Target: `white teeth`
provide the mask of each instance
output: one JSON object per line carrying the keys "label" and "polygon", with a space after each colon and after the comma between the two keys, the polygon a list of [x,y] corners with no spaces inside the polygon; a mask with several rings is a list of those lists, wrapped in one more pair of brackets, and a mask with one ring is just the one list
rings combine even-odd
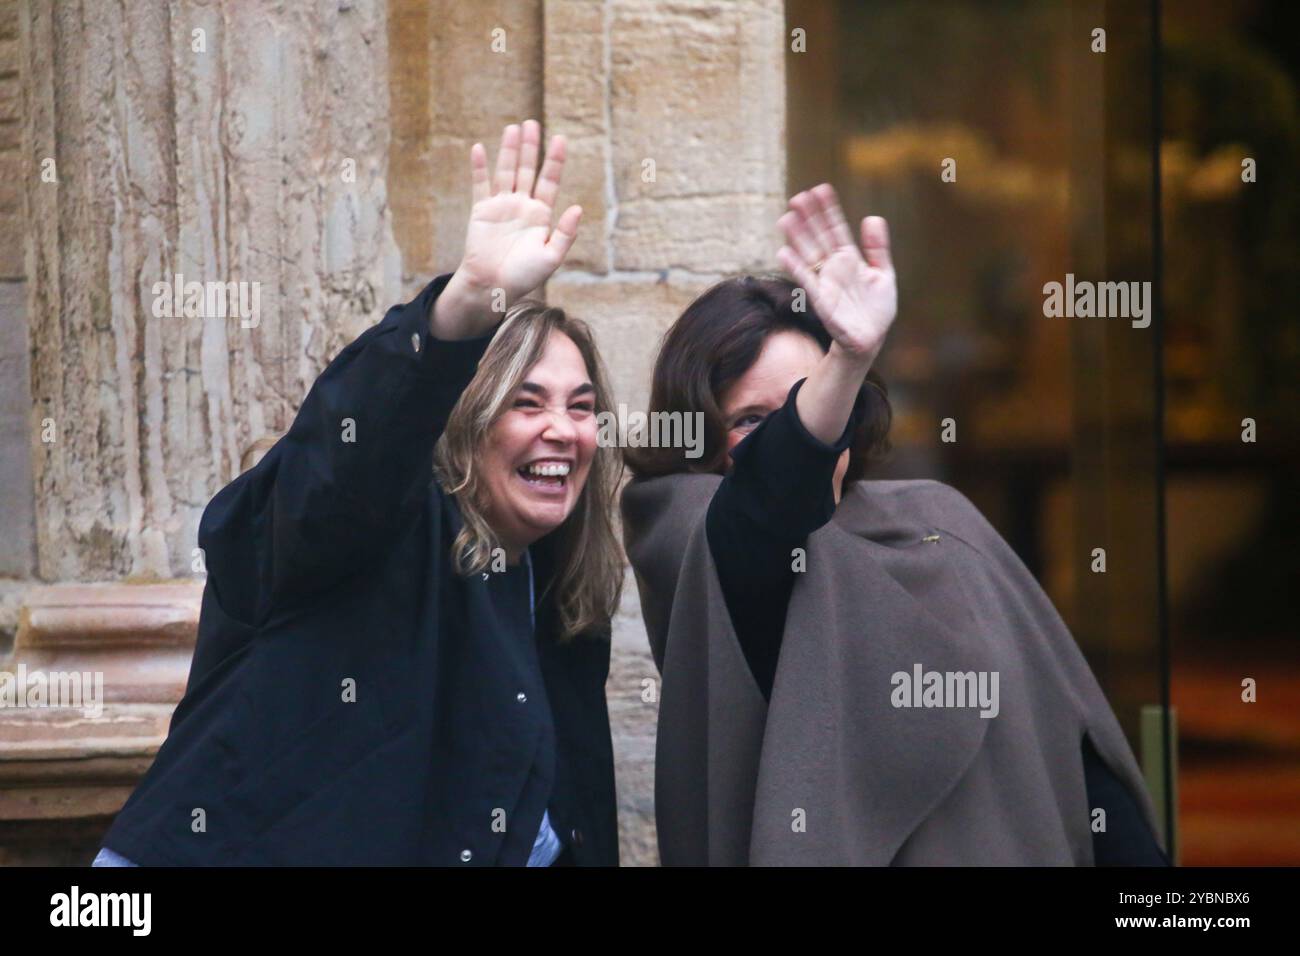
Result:
{"label": "white teeth", "polygon": [[570,466],[566,463],[561,463],[547,462],[549,463],[533,464],[525,466],[523,470],[529,474],[546,477],[563,477],[568,475],[570,471]]}

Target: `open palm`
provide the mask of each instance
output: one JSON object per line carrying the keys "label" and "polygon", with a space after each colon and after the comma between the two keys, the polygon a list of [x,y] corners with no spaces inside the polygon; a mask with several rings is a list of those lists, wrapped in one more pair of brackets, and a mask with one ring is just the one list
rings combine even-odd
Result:
{"label": "open palm", "polygon": [[777,252],[780,263],[807,292],[812,306],[835,343],[845,352],[874,361],[897,312],[897,295],[887,225],[882,217],[866,217],[861,224],[862,248],[855,245],[833,187],[825,183],[790,199],[791,210],[778,220],[788,243]]}
{"label": "open palm", "polygon": [[539,124],[529,119],[521,127],[511,124],[503,134],[495,174],[489,180],[486,151],[477,143],[471,151],[474,202],[467,231],[464,257],[458,270],[475,288],[504,290],[507,301],[512,302],[543,284],[561,264],[576,237],[582,208],[575,205],[566,209],[552,231],[551,222],[565,157],[565,142],[562,136],[553,137],[539,176],[537,170],[540,135]]}

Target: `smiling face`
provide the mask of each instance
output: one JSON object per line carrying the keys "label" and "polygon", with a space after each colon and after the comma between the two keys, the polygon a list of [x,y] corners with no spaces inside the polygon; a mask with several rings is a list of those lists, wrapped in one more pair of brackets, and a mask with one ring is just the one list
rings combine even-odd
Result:
{"label": "smiling face", "polygon": [[595,391],[580,350],[566,334],[552,331],[540,360],[530,369],[502,415],[493,423],[480,461],[485,493],[484,515],[513,564],[527,546],[561,525],[576,506],[590,471],[597,444]]}
{"label": "smiling face", "polygon": [[[784,405],[790,390],[797,381],[808,376],[825,355],[818,342],[808,335],[794,330],[782,330],[768,336],[754,364],[721,395],[719,401],[727,431],[728,455],[765,417]],[[834,496],[837,503],[840,497],[843,478],[849,465],[850,453],[846,448],[838,460],[833,479]]]}

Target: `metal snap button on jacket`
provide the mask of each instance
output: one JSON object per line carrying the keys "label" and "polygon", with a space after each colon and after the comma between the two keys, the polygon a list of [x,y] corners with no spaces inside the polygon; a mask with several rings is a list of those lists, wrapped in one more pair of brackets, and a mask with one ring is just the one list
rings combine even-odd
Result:
{"label": "metal snap button on jacket", "polygon": [[472,852],[468,849],[463,849],[460,854],[460,858],[462,862],[469,862],[472,858]]}

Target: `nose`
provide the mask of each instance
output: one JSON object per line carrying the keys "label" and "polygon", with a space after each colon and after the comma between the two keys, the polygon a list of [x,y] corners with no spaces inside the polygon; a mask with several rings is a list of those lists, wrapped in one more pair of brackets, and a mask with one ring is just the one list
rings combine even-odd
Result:
{"label": "nose", "polygon": [[577,438],[577,427],[566,411],[551,410],[547,414],[547,423],[542,435],[542,440],[565,444],[573,444]]}

